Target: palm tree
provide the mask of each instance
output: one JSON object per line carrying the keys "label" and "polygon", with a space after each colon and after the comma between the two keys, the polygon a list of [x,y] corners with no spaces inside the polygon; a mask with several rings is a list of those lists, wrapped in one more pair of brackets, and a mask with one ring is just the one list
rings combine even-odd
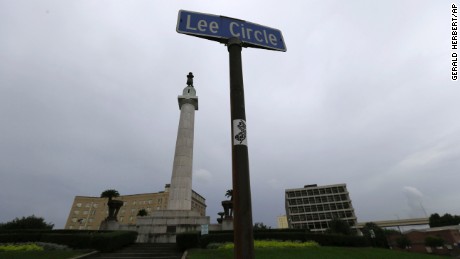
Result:
{"label": "palm tree", "polygon": [[119,200],[114,200],[111,198],[115,198],[120,196],[119,192],[117,190],[113,189],[109,189],[104,191],[101,193],[101,198],[108,198],[107,206],[109,207],[109,214],[106,220],[112,220],[117,221],[117,213],[118,215],[119,210],[123,204],[123,201]]}
{"label": "palm tree", "polygon": [[108,189],[102,192],[100,197],[103,198],[108,198],[109,200],[110,201],[111,201],[113,197],[114,198],[119,197],[120,195],[118,191],[114,189]]}

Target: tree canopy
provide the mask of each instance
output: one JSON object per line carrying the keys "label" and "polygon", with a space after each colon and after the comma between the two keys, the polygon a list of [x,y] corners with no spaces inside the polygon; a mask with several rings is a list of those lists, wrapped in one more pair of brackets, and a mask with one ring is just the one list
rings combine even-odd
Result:
{"label": "tree canopy", "polygon": [[101,198],[109,198],[107,199],[112,200],[112,198],[115,198],[120,196],[119,192],[117,190],[113,189],[109,189],[104,191],[101,193]]}
{"label": "tree canopy", "polygon": [[21,219],[17,218],[9,222],[5,223],[0,223],[0,229],[42,229],[51,230],[54,226],[54,224],[48,223],[46,223],[44,219],[40,217],[37,217],[34,215],[26,217],[22,217]]}
{"label": "tree canopy", "polygon": [[448,213],[447,213],[442,216],[441,216],[437,213],[433,213],[435,214],[430,215],[429,220],[429,224],[431,228],[436,227],[449,226],[456,225],[460,224],[460,216],[456,215],[452,215]]}
{"label": "tree canopy", "polygon": [[264,223],[260,222],[256,222],[253,227],[254,230],[269,229],[272,227],[267,227]]}
{"label": "tree canopy", "polygon": [[376,224],[372,222],[367,222],[364,226],[362,230],[363,235],[367,238],[372,245],[379,247],[386,247],[388,246],[385,234],[385,231]]}
{"label": "tree canopy", "polygon": [[336,234],[349,235],[353,235],[354,233],[353,231],[347,222],[343,220],[336,218],[329,221],[329,228],[327,231],[327,232]]}
{"label": "tree canopy", "polygon": [[143,217],[148,215],[148,212],[144,209],[140,209],[137,214],[137,216]]}

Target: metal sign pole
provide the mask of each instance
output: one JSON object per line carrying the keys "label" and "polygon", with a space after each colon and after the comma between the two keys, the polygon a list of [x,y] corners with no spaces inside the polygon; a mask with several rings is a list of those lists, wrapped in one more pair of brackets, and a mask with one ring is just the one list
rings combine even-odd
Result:
{"label": "metal sign pole", "polygon": [[254,250],[252,212],[248,155],[247,136],[244,97],[244,91],[242,69],[242,60],[241,56],[242,46],[240,39],[236,38],[230,38],[227,45],[229,54],[230,80],[230,96],[232,135],[232,167],[233,189],[234,231],[234,259],[255,259]]}

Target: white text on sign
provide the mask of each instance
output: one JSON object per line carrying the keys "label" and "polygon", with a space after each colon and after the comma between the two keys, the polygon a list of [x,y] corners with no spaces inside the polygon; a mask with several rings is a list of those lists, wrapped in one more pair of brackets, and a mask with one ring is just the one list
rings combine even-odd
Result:
{"label": "white text on sign", "polygon": [[[275,35],[271,33],[267,33],[266,29],[259,30],[255,30],[251,28],[246,28],[245,25],[246,24],[234,22],[230,22],[228,27],[231,36],[249,40],[254,39],[260,43],[270,44],[274,46],[278,45],[278,41]],[[219,34],[219,24],[214,21],[209,22],[209,23],[205,20],[198,20],[194,25],[192,23],[191,14],[187,15],[186,29],[191,31],[210,32],[214,34]]]}

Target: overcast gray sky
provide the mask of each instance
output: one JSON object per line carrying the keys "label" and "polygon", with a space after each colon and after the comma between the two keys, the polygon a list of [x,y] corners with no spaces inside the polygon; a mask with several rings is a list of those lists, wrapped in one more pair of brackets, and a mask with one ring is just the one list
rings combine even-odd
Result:
{"label": "overcast gray sky", "polygon": [[124,194],[159,192],[170,181],[179,115],[177,97],[186,85],[186,74],[193,71],[200,104],[195,121],[194,171],[193,188],[207,199],[207,213],[215,223],[226,190],[231,188],[231,164],[228,51],[222,44],[177,33],[175,28],[179,9],[233,17],[279,29],[283,32],[288,52],[248,49],[242,50],[253,210],[253,221],[276,226],[276,217],[284,213],[284,190],[310,184],[326,185],[346,182],[359,221],[420,217],[434,213],[460,214],[460,115],[460,84],[451,80],[451,5],[459,1],[357,1],[210,1],[92,0],[62,1],[0,0],[0,222],[34,214],[63,229],[74,195],[99,196],[103,190],[113,188]]}

